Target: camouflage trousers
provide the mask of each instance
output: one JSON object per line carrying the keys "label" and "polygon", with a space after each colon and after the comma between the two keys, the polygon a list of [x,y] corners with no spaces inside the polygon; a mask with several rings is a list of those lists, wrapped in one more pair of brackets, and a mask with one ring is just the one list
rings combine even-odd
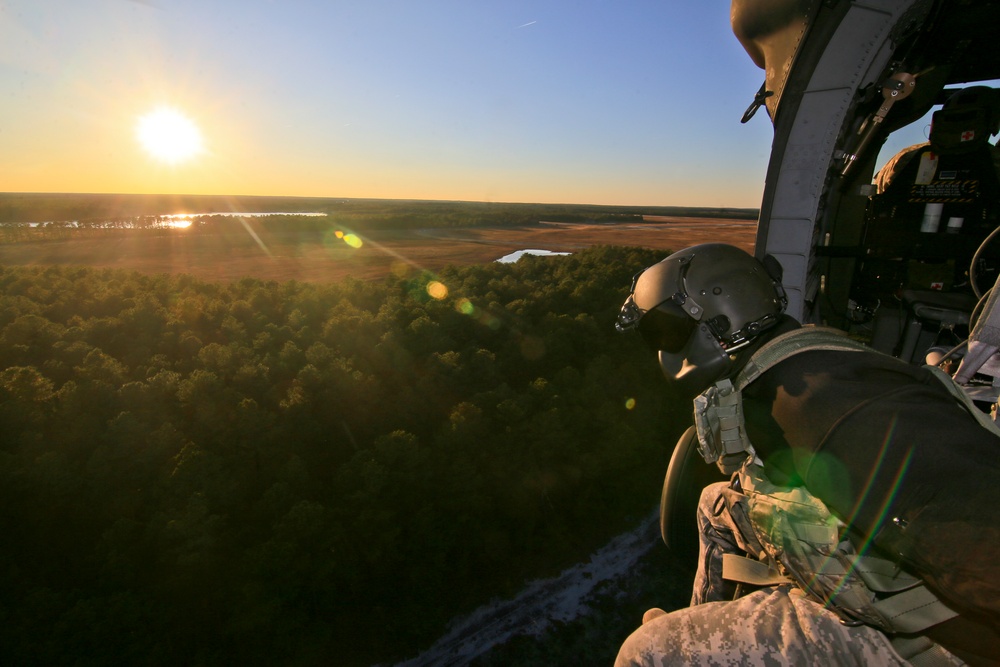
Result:
{"label": "camouflage trousers", "polygon": [[640,627],[625,640],[618,654],[615,667],[685,665],[712,667],[794,665],[874,665],[899,666],[910,665],[894,650],[885,634],[866,626],[845,626],[838,616],[790,585],[766,587],[734,600],[735,585],[722,579],[722,553],[744,553],[744,542],[726,508],[727,483],[712,484],[703,491],[698,512],[701,546],[691,606],[671,613],[653,610],[647,612]]}

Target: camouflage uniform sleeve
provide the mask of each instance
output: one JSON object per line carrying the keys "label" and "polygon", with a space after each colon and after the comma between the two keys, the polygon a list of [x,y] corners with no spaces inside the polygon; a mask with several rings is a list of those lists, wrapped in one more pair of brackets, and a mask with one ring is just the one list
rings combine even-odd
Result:
{"label": "camouflage uniform sleeve", "polygon": [[[664,667],[672,665],[715,667],[748,667],[782,665],[843,665],[904,667],[908,665],[893,648],[885,635],[867,626],[848,627],[833,613],[807,598],[802,592],[789,586],[763,588],[735,601],[707,603],[661,615],[649,614],[646,622],[626,639],[619,653],[614,667]],[[947,653],[946,658],[956,666],[964,663]]]}
{"label": "camouflage uniform sleeve", "polygon": [[[761,550],[760,544],[747,545],[744,531],[740,529],[732,514],[733,498],[740,495],[731,489],[729,482],[718,482],[707,486],[701,493],[697,510],[697,521],[699,532],[699,558],[693,585],[691,606],[708,602],[732,600],[737,589],[736,583],[722,578],[723,554],[747,555],[751,553],[759,554]],[[744,529],[752,531],[748,525]]]}

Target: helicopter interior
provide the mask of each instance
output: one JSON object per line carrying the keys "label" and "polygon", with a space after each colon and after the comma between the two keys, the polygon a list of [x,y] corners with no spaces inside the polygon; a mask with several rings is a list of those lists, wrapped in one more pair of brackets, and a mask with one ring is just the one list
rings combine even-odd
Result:
{"label": "helicopter interior", "polygon": [[859,87],[830,162],[824,195],[820,199],[813,242],[819,286],[804,307],[805,320],[820,321],[846,330],[880,350],[916,363],[924,363],[929,350],[952,348],[968,336],[970,323],[1000,271],[1000,193],[996,136],[1000,126],[1000,65],[991,28],[1000,16],[1000,3],[951,1],[924,3],[923,20],[899,21],[899,36],[884,67],[871,84]]}
{"label": "helicopter interior", "polygon": [[957,344],[968,335],[969,319],[986,290],[996,282],[1000,260],[1000,246],[993,233],[1000,224],[1000,186],[997,149],[989,140],[1000,128],[1000,90],[977,84],[971,87],[942,91],[943,105],[932,114],[927,141],[904,148],[887,162],[876,175],[864,219],[861,256],[856,262],[848,304],[848,319],[853,330],[866,335],[874,348],[922,364],[928,349]]}

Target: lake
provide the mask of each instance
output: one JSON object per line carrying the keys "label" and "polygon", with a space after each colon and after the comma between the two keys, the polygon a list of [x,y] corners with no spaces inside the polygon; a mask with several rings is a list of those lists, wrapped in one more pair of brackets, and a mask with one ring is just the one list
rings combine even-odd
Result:
{"label": "lake", "polygon": [[524,255],[548,256],[569,255],[569,252],[558,252],[540,249],[522,249],[504,256],[496,260],[497,262],[506,263],[512,263],[517,261]]}

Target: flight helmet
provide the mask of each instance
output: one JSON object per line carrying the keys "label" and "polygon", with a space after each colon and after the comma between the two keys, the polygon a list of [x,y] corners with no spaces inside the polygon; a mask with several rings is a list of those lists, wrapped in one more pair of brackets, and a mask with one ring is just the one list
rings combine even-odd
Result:
{"label": "flight helmet", "polygon": [[664,375],[683,393],[693,397],[724,377],[732,368],[734,354],[776,324],[788,301],[780,282],[780,266],[771,269],[741,249],[725,244],[711,243],[694,246],[675,253],[634,276],[631,293],[622,307],[616,326],[619,331],[637,330],[649,346],[657,352]]}

